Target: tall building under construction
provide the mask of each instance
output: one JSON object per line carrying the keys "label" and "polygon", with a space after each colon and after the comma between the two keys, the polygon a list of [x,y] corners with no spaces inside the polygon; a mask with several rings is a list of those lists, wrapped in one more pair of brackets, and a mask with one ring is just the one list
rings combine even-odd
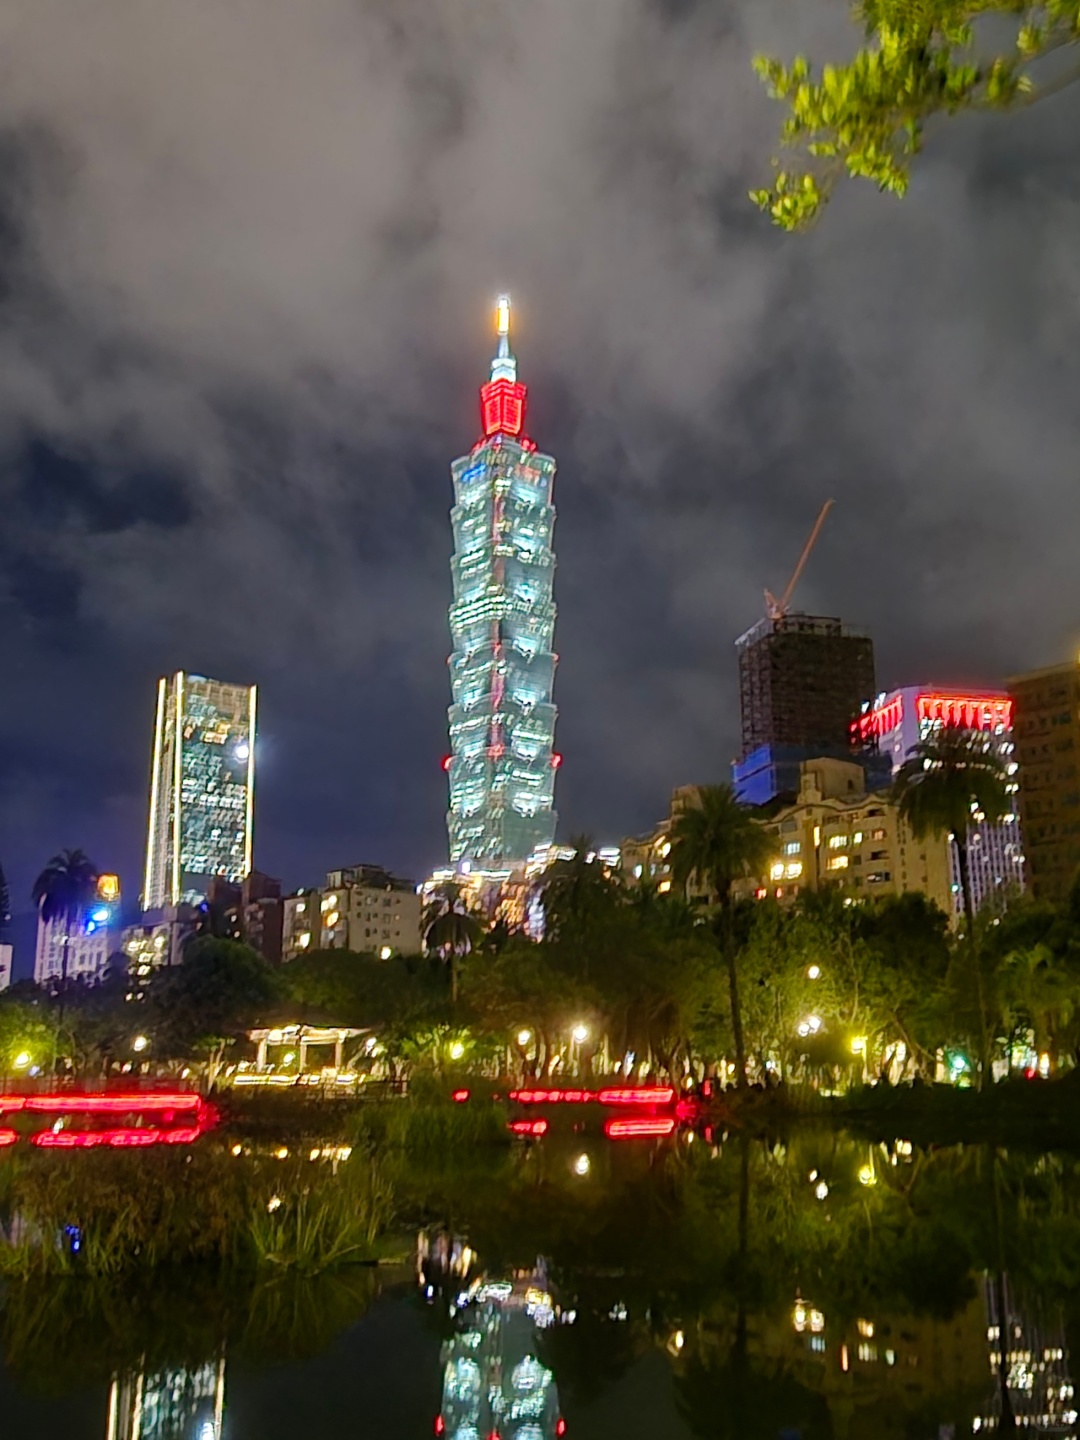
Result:
{"label": "tall building under construction", "polygon": [[[799,764],[820,757],[852,758],[852,725],[876,692],[873,644],[869,636],[847,628],[836,618],[790,613],[758,622],[738,640],[742,751],[732,770],[736,792],[744,803],[759,805],[799,789]],[[867,756],[868,784],[876,784],[881,763]],[[882,783],[888,783],[887,765]]]}

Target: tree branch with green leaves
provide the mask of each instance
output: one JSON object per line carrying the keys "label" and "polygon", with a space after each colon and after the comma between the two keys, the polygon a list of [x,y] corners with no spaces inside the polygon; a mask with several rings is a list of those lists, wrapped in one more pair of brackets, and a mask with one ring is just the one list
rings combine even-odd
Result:
{"label": "tree branch with green leaves", "polygon": [[[1080,43],[1080,6],[1073,0],[860,0],[854,7],[854,21],[863,28],[866,42],[846,65],[824,65],[819,75],[807,58],[800,56],[789,65],[769,56],[757,56],[753,64],[772,96],[788,109],[780,140],[800,158],[793,166],[776,159],[777,172],[771,186],[751,192],[751,198],[779,226],[790,231],[806,229],[816,218],[843,177],[871,180],[880,190],[902,197],[907,193],[912,162],[922,149],[928,122],[966,110],[1005,111],[1032,104],[1080,79],[1080,61],[1045,75],[1051,54]],[[1010,35],[1003,43],[988,44],[999,32],[994,20],[1006,22]]]}

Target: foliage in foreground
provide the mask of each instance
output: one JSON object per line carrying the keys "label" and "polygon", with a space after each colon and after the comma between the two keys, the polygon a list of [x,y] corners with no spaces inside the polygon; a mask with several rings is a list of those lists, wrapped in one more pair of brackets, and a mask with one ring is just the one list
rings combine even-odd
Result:
{"label": "foliage in foreground", "polygon": [[775,58],[758,57],[754,65],[772,95],[788,109],[781,140],[806,158],[790,167],[780,166],[771,186],[752,193],[752,198],[781,228],[802,230],[816,218],[842,176],[866,179],[898,197],[907,193],[912,162],[923,146],[928,121],[968,110],[1008,111],[1051,95],[1080,77],[1080,64],[1069,55],[1057,66],[1047,61],[1058,51],[1074,48],[1080,40],[1080,12],[1073,0],[859,0],[854,9],[855,22],[863,28],[865,43],[846,64],[824,66],[819,75],[804,56],[787,65]]}

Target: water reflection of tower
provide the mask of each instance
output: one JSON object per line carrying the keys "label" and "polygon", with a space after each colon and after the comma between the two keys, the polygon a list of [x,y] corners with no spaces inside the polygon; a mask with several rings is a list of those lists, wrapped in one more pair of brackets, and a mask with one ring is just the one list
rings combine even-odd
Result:
{"label": "water reflection of tower", "polygon": [[483,1440],[495,1434],[503,1440],[558,1440],[566,1431],[553,1374],[537,1356],[537,1332],[554,1322],[555,1315],[542,1263],[529,1273],[518,1273],[511,1279],[467,1278],[470,1261],[476,1258],[467,1246],[444,1235],[429,1244],[423,1236],[418,1257],[420,1282],[429,1301],[451,1280],[449,1312],[455,1323],[454,1335],[442,1345],[442,1399],[434,1431],[445,1440]]}
{"label": "water reflection of tower", "polygon": [[223,1357],[195,1369],[166,1369],[150,1374],[139,1372],[115,1377],[110,1390],[106,1440],[221,1440],[224,1409],[225,1362]]}
{"label": "water reflection of tower", "polygon": [[985,1290],[990,1368],[995,1380],[993,1395],[986,1414],[973,1421],[975,1431],[996,1433],[1000,1430],[1003,1409],[999,1367],[1004,1365],[1009,1404],[1017,1426],[1028,1434],[1065,1437],[1075,1435],[1078,1416],[1060,1317],[1051,1324],[1030,1309],[1021,1308],[1013,1294],[1007,1276],[986,1278]]}

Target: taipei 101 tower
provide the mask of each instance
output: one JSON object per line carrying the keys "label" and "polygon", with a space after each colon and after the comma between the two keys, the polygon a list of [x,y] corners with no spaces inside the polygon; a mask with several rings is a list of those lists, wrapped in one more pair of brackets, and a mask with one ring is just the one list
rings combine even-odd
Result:
{"label": "taipei 101 tower", "polygon": [[551,500],[556,461],[540,453],[524,431],[527,395],[510,348],[510,299],[501,295],[497,309],[498,348],[489,380],[480,390],[482,435],[468,455],[453,462],[454,505],[451,514],[455,548],[452,564],[453,600],[449,615],[453,652],[449,660],[451,682],[448,831],[450,860],[481,871],[505,871],[525,862],[535,849],[552,843],[557,819],[553,806],[554,777],[560,758],[553,751],[556,710],[552,698],[555,665],[552,533],[556,514]]}

